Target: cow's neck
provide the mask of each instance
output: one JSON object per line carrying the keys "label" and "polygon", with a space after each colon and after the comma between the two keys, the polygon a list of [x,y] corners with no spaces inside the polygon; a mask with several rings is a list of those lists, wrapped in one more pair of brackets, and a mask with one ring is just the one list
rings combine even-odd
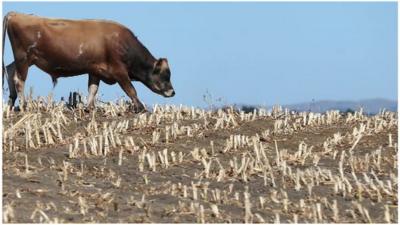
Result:
{"label": "cow's neck", "polygon": [[142,45],[136,37],[132,34],[133,36],[133,41],[130,43],[128,52],[127,53],[127,59],[129,67],[130,74],[128,75],[130,76],[132,80],[136,80],[140,81],[145,82],[147,81],[148,77],[152,72],[153,71],[153,67],[156,61],[156,58],[149,52],[147,48]]}
{"label": "cow's neck", "polygon": [[136,58],[135,62],[131,64],[130,72],[129,76],[130,76],[132,80],[136,80],[144,82],[147,80],[149,75],[151,74],[153,70],[153,66],[156,60],[148,59],[140,59]]}

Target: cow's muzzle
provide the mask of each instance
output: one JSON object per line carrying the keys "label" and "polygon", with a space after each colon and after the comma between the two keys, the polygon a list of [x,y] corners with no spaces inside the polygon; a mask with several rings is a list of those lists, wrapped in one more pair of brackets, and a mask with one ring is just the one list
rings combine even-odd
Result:
{"label": "cow's muzzle", "polygon": [[164,93],[162,94],[166,97],[172,97],[176,94],[175,93],[174,89],[171,89],[167,91],[162,92]]}

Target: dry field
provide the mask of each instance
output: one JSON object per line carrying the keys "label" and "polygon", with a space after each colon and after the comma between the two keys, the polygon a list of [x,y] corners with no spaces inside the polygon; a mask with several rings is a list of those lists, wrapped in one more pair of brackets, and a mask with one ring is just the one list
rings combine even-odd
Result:
{"label": "dry field", "polygon": [[81,106],[72,110],[59,103],[40,99],[29,102],[25,112],[3,111],[3,222],[59,222],[71,223],[102,222],[141,222],[240,223],[247,222],[260,223],[398,223],[398,197],[397,150],[398,117],[396,113],[383,111],[376,116],[365,116],[362,111],[346,115],[331,111],[321,114],[304,112],[292,113],[278,107],[246,113],[229,108],[213,111],[181,106],[154,106],[149,113],[139,114],[130,113],[128,105],[121,102],[117,103],[99,104],[94,112],[85,112]]}

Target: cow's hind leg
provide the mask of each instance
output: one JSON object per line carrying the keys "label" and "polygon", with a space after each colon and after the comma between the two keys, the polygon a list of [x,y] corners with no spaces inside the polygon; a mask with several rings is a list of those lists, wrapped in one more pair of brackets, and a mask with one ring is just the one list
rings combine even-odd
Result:
{"label": "cow's hind leg", "polygon": [[130,98],[132,101],[134,107],[134,111],[137,112],[141,112],[145,110],[144,106],[143,105],[139,100],[137,97],[137,93],[130,80],[129,79],[126,79],[118,81],[118,83],[124,91]]}
{"label": "cow's hind leg", "polygon": [[96,95],[98,90],[100,79],[96,76],[92,74],[89,74],[88,89],[89,95],[87,105],[88,109],[92,109],[94,108],[95,98]]}
{"label": "cow's hind leg", "polygon": [[25,100],[24,91],[25,83],[27,76],[29,65],[25,63],[17,63],[16,66],[16,71],[14,74],[13,79],[15,84],[15,88],[20,101],[20,109],[23,111],[25,104]]}
{"label": "cow's hind leg", "polygon": [[6,67],[7,72],[7,76],[6,78],[8,83],[9,91],[9,96],[8,105],[11,109],[13,107],[17,98],[17,93],[15,85],[14,78],[16,71],[15,63],[13,62]]}

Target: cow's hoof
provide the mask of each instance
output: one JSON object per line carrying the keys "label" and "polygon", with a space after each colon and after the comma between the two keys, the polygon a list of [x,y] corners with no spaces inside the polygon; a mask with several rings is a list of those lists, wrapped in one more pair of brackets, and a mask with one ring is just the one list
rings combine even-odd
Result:
{"label": "cow's hoof", "polygon": [[139,114],[140,113],[144,113],[148,111],[143,107],[143,108],[134,107],[133,111],[135,111],[133,112]]}
{"label": "cow's hoof", "polygon": [[19,105],[15,107],[14,106],[14,111],[19,112],[26,112],[28,108],[26,104],[22,104],[24,105]]}
{"label": "cow's hoof", "polygon": [[132,107],[132,111],[135,113],[141,113],[146,112],[146,110],[144,106],[142,106],[144,105],[140,103],[138,104],[133,104]]}
{"label": "cow's hoof", "polygon": [[95,109],[94,107],[85,107],[84,110],[85,113],[90,113],[96,110]]}
{"label": "cow's hoof", "polygon": [[8,110],[11,111],[15,111],[15,109],[16,107],[9,105],[7,105]]}
{"label": "cow's hoof", "polygon": [[149,111],[145,108],[143,108],[143,109],[137,112],[138,113],[147,113]]}

